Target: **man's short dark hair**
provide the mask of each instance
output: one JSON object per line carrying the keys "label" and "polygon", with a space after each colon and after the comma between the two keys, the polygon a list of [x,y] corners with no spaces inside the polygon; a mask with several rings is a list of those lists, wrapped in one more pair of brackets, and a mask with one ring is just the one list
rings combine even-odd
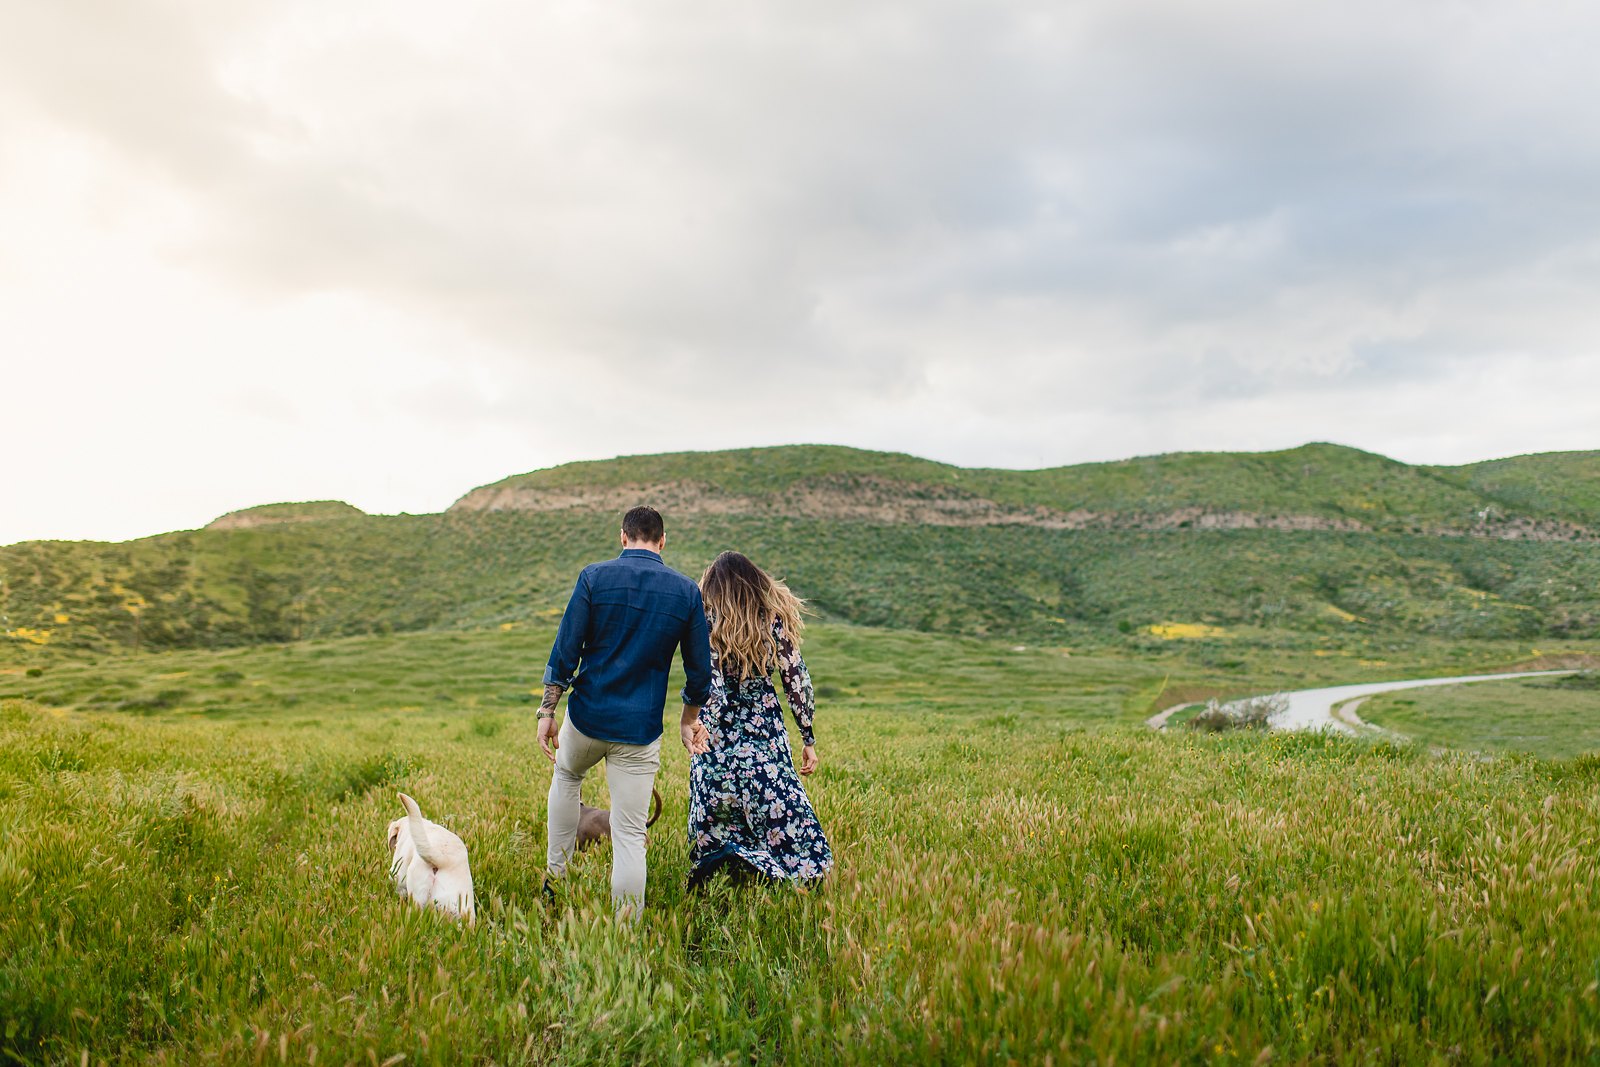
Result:
{"label": "man's short dark hair", "polygon": [[623,534],[630,542],[657,543],[662,541],[664,536],[664,525],[661,515],[654,508],[641,505],[631,509],[623,516],[621,529]]}

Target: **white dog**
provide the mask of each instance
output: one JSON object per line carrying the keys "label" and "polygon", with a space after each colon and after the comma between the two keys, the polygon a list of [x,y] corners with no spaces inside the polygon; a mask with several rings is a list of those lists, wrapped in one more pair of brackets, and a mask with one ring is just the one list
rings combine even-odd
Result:
{"label": "white dog", "polygon": [[415,800],[402,792],[398,797],[409,814],[390,823],[388,829],[388,844],[392,854],[391,873],[400,895],[409,897],[423,908],[432,905],[455,917],[464,916],[471,922],[475,920],[475,898],[466,845],[455,833],[423,817]]}

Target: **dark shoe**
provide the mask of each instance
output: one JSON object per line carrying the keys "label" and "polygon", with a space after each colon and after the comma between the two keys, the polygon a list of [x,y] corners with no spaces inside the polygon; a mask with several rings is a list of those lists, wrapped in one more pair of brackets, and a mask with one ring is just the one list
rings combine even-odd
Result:
{"label": "dark shoe", "polygon": [[720,874],[722,881],[734,886],[744,886],[765,880],[763,874],[742,858],[732,846],[726,846],[702,858],[700,864],[691,871],[686,891],[694,893],[707,886],[712,878]]}

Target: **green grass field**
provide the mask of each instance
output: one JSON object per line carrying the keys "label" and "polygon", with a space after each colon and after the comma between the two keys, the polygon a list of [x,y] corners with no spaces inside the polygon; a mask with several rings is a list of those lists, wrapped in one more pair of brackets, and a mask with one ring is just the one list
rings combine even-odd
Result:
{"label": "green grass field", "polygon": [[1495,753],[1529,753],[1552,759],[1570,758],[1600,750],[1600,681],[1593,673],[1574,677],[1478,683],[1379,695],[1364,703],[1357,713],[1366,721],[1404,734],[1420,743]]}
{"label": "green grass field", "polygon": [[[818,625],[807,648],[819,690],[818,738],[824,766],[809,786],[839,862],[822,889],[685,895],[686,757],[664,745],[664,816],[652,832],[649,908],[636,930],[611,923],[604,850],[578,859],[566,908],[551,914],[538,901],[548,769],[533,740],[531,695],[551,639],[548,624],[506,631],[400,634],[221,650],[50,660],[0,673],[0,1051],[18,1062],[589,1063],[1563,1062],[1600,1056],[1599,761],[1428,755],[1427,749],[1306,736],[1154,735],[1138,724],[1167,687],[1256,686],[1269,677],[1341,676],[1354,660],[1295,651],[1250,653],[1260,676],[1195,660],[1095,657],[967,638]],[[402,787],[470,843],[481,921],[470,929],[409,908],[388,887],[383,833]],[[1514,655],[1510,644],[1471,655]]]}

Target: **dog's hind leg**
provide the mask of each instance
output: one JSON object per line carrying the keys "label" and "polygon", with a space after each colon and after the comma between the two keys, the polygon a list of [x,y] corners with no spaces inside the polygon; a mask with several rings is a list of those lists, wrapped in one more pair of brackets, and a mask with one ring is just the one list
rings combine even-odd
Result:
{"label": "dog's hind leg", "polygon": [[547,800],[547,874],[559,878],[564,874],[567,862],[574,852],[581,814],[581,787],[584,776],[605,754],[605,745],[588,738],[571,726],[570,719],[561,727],[557,756]]}

